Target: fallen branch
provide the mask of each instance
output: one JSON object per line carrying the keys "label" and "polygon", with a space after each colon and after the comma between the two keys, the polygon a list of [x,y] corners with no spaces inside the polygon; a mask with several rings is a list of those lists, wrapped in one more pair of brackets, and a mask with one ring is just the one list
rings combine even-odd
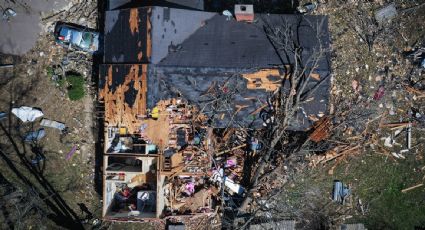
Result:
{"label": "fallen branch", "polygon": [[414,186],[401,190],[402,193],[405,193],[416,188],[421,187],[423,186],[422,182],[421,184],[418,184]]}
{"label": "fallen branch", "polygon": [[419,98],[424,97],[425,97],[425,92],[423,92],[414,88],[409,86],[405,86],[406,90],[411,93],[417,94],[420,96],[418,96]]}
{"label": "fallen branch", "polygon": [[238,149],[242,148],[246,146],[246,144],[245,144],[238,146],[231,149],[225,150],[217,153],[214,155],[218,156],[227,152],[230,152],[235,150]]}

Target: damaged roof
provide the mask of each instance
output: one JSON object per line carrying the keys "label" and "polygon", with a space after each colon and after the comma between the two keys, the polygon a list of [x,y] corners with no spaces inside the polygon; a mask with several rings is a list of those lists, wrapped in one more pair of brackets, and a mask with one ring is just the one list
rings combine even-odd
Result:
{"label": "damaged roof", "polygon": [[147,73],[147,65],[134,64],[134,65],[125,64],[119,65],[101,65],[100,69],[99,92],[98,96],[100,101],[104,103],[105,107],[105,122],[110,126],[114,126],[119,127],[123,126],[129,128],[131,133],[136,130],[130,130],[138,127],[137,125],[139,122],[138,116],[145,115],[146,112]]}
{"label": "damaged roof", "polygon": [[151,8],[133,8],[129,9],[112,11],[106,11],[104,44],[104,63],[146,63],[150,62],[151,50],[151,26],[150,22]]}
{"label": "damaged roof", "polygon": [[[193,104],[197,105],[204,114],[211,118],[211,125],[218,128],[224,128],[228,126],[235,127],[261,127],[264,121],[263,116],[267,109],[267,100],[274,90],[280,87],[286,75],[274,69],[259,70],[255,69],[197,68],[165,67],[150,65],[148,73],[151,77],[148,78],[147,106],[152,109],[160,100],[180,97]],[[307,93],[302,96],[306,99],[305,104],[301,107],[297,114],[297,119],[291,123],[290,129],[295,130],[306,130],[321,116],[325,114],[327,109],[329,94],[330,79],[327,72],[317,72],[319,77],[311,78],[305,90],[307,92],[315,89],[311,96]],[[289,89],[289,82],[285,81],[284,87]],[[256,76],[253,83],[251,76]]]}
{"label": "damaged roof", "polygon": [[[180,96],[192,103],[198,105],[200,110],[210,117],[215,127],[225,127],[231,123],[235,126],[249,126],[258,127],[263,124],[262,114],[267,108],[267,98],[282,84],[285,74],[279,72],[277,66],[294,64],[294,55],[290,51],[276,46],[266,31],[290,29],[290,43],[302,48],[302,65],[316,68],[302,96],[305,100],[297,114],[297,120],[292,123],[292,130],[305,130],[327,112],[330,82],[330,68],[328,20],[327,16],[256,14],[254,23],[243,23],[216,13],[156,6],[112,11],[107,11],[105,27],[105,63],[111,63],[117,70],[128,68],[128,64],[142,64],[146,68],[147,94],[143,96],[145,109],[152,108],[161,100],[173,98]],[[317,63],[310,62],[319,48],[325,49]],[[216,98],[233,103],[216,103]],[[289,83],[284,81],[284,87],[289,88]],[[130,71],[126,69],[123,73]]]}
{"label": "damaged roof", "polygon": [[[183,9],[154,6],[111,11],[107,11],[105,26],[105,63],[150,63],[165,66],[195,67],[248,68],[268,68],[279,65],[294,63],[293,55],[286,55],[285,50],[277,49],[266,33],[269,29],[283,28],[283,26],[288,26],[292,32],[291,41],[303,48],[302,55],[306,62],[319,46],[329,47],[328,20],[327,16],[299,15],[257,14],[256,13],[254,23],[243,23],[216,13]],[[325,70],[329,69],[328,52],[320,61],[320,69]]]}

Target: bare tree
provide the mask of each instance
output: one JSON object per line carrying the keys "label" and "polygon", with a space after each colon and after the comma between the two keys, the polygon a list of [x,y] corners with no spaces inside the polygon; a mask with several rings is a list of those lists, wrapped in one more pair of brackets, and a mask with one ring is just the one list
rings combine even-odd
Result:
{"label": "bare tree", "polygon": [[[328,51],[322,41],[324,31],[322,31],[324,20],[318,21],[316,25],[309,21],[305,17],[299,16],[297,23],[289,22],[282,19],[281,26],[273,25],[264,20],[264,29],[268,37],[282,60],[282,65],[277,67],[287,74],[287,79],[283,80],[282,87],[271,96],[268,108],[270,115],[269,124],[266,129],[258,132],[258,139],[262,142],[264,149],[258,153],[252,152],[248,159],[253,159],[257,162],[251,164],[252,175],[248,175],[247,190],[246,195],[237,210],[236,216],[244,216],[246,221],[242,227],[247,227],[250,221],[256,218],[258,213],[263,213],[272,207],[266,205],[267,201],[272,200],[276,195],[280,194],[281,189],[273,189],[265,196],[258,197],[254,196],[261,187],[279,177],[282,169],[282,162],[287,156],[300,151],[308,145],[308,140],[304,140],[294,145],[290,143],[290,136],[288,131],[292,124],[296,122],[308,97],[324,82],[328,80],[329,76],[323,76],[320,81],[313,84],[311,80],[311,75],[315,73],[319,67],[319,62],[325,60]],[[314,32],[313,36],[317,39],[317,44],[307,58],[303,53],[304,48],[297,38],[299,27],[309,25]],[[236,223],[233,223],[233,227],[236,227]],[[252,156],[256,153],[257,157]]]}

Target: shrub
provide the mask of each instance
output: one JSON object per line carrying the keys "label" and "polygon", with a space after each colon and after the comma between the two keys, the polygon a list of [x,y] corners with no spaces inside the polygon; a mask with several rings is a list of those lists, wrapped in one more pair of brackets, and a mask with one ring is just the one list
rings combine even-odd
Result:
{"label": "shrub", "polygon": [[80,99],[84,97],[85,95],[84,85],[85,83],[83,76],[79,75],[68,75],[66,78],[66,79],[68,83],[68,89],[67,87],[68,92],[68,96],[70,100],[75,101]]}
{"label": "shrub", "polygon": [[50,66],[46,68],[46,72],[48,77],[51,79],[54,73],[53,67]]}

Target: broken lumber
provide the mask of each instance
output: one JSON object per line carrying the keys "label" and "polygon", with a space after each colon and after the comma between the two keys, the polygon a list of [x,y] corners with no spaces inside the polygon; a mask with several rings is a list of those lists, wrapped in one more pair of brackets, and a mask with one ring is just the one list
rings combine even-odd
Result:
{"label": "broken lumber", "polygon": [[391,128],[395,127],[397,128],[404,127],[408,125],[409,125],[410,122],[403,122],[399,123],[390,123],[382,124],[381,127],[387,127]]}
{"label": "broken lumber", "polygon": [[421,183],[416,185],[415,185],[405,189],[401,190],[402,193],[405,193],[416,188],[422,187],[424,185]]}
{"label": "broken lumber", "polygon": [[309,139],[317,143],[329,137],[330,135],[332,125],[331,120],[329,117],[321,117],[320,120],[315,123],[313,127],[314,129],[314,131],[310,134]]}
{"label": "broken lumber", "polygon": [[321,163],[323,164],[327,162],[335,159],[345,154],[358,149],[359,147],[360,149],[360,146],[357,146],[353,147],[349,149],[347,149],[338,154],[336,154],[336,155],[332,157],[322,161]]}
{"label": "broken lumber", "polygon": [[408,92],[419,95],[419,98],[424,97],[425,97],[425,92],[423,92],[412,87],[408,86],[405,87]]}
{"label": "broken lumber", "polygon": [[225,150],[217,153],[214,155],[218,156],[227,152],[234,151],[234,150],[242,148],[246,146],[246,144],[242,144],[244,145],[240,145],[231,149]]}

